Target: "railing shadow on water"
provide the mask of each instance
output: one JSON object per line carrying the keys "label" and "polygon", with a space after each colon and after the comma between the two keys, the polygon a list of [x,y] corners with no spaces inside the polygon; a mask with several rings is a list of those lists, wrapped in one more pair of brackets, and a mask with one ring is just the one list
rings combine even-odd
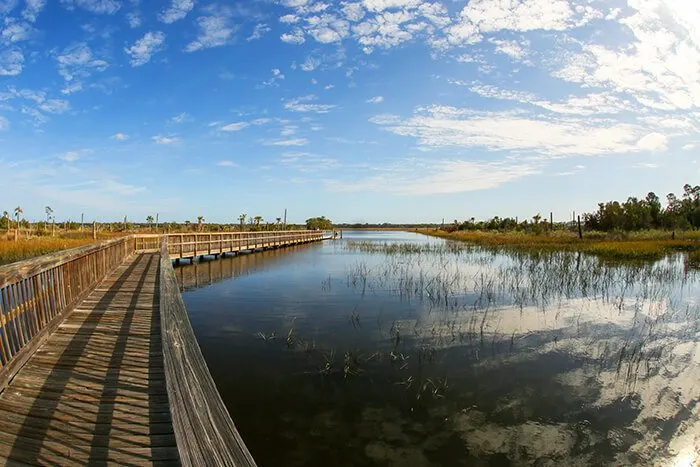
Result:
{"label": "railing shadow on water", "polygon": [[292,254],[318,247],[318,244],[288,246],[280,249],[274,249],[254,254],[242,254],[221,256],[217,259],[206,259],[202,261],[189,263],[181,263],[174,268],[181,293],[239,277],[249,275],[289,259],[292,260]]}

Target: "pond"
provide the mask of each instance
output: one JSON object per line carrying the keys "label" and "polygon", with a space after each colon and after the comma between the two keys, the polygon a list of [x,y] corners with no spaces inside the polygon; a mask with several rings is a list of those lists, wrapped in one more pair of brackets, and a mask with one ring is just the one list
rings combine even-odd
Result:
{"label": "pond", "polygon": [[345,232],[343,239],[180,266],[176,271],[193,327],[218,389],[253,456],[260,466],[359,466],[562,465],[693,465],[700,449],[700,285],[696,272],[687,271],[680,256],[653,263],[613,263],[574,253],[498,253],[409,232]]}

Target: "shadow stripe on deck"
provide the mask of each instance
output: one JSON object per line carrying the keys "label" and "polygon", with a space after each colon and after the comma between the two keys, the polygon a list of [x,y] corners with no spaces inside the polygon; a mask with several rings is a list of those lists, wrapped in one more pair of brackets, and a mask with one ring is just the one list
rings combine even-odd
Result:
{"label": "shadow stripe on deck", "polygon": [[0,397],[0,459],[9,464],[52,465],[75,465],[112,463],[124,465],[141,465],[153,463],[177,463],[178,453],[170,415],[163,368],[159,305],[159,254],[143,254],[133,256],[106,278],[75,310],[27,362]]}

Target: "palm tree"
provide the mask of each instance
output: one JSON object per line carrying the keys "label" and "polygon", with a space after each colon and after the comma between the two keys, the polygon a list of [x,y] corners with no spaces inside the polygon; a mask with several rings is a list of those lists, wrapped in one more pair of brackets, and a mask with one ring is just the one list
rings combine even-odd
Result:
{"label": "palm tree", "polygon": [[244,229],[244,225],[247,214],[243,213],[238,218],[240,222],[240,230],[243,231]]}
{"label": "palm tree", "polygon": [[538,212],[537,214],[532,217],[533,220],[536,225],[538,224],[542,217]]}
{"label": "palm tree", "polygon": [[261,216],[255,216],[254,219],[256,225],[259,226],[262,221],[263,221],[263,217]]}
{"label": "palm tree", "polygon": [[[47,228],[48,226],[48,225],[51,221],[53,212],[54,212],[52,208],[50,206],[46,206],[45,208],[47,223]],[[54,235],[54,231],[53,224],[52,225],[52,236]]]}
{"label": "palm tree", "polygon": [[152,225],[154,221],[154,220],[153,216],[149,215],[146,217],[146,221],[149,225],[149,229],[152,230]]}
{"label": "palm tree", "polygon": [[280,230],[280,226],[282,219],[281,217],[277,217],[276,220],[277,229]]}
{"label": "palm tree", "polygon": [[18,206],[17,206],[14,211],[14,212],[16,219],[15,240],[16,242],[17,240],[19,235],[20,217],[23,213],[22,207]]}
{"label": "palm tree", "polygon": [[197,217],[198,223],[198,231],[202,231],[203,229],[203,224],[204,220],[205,220],[203,216],[199,216]]}
{"label": "palm tree", "polygon": [[189,227],[191,223],[189,220],[185,220],[184,222],[185,226],[185,230],[189,230]]}
{"label": "palm tree", "polygon": [[11,223],[8,211],[3,211],[3,218],[6,219],[6,225],[7,233],[9,234]]}

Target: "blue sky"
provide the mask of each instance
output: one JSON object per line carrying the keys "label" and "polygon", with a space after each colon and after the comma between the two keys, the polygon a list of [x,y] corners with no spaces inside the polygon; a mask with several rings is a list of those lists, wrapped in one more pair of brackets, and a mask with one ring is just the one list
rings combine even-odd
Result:
{"label": "blue sky", "polygon": [[598,201],[681,191],[683,183],[697,183],[700,113],[700,3],[693,0],[485,0],[433,2],[418,0],[370,0],[339,2],[304,0],[224,2],[191,0],[0,0],[0,210],[9,210],[20,204],[29,219],[42,219],[45,205],[52,206],[58,219],[79,218],[81,212],[90,220],[142,219],[158,211],[161,220],[191,220],[200,215],[213,222],[235,222],[241,212],[273,220],[288,209],[290,222],[321,214],[339,222],[415,222],[503,216],[527,217],[552,211],[559,220],[569,219],[571,211],[593,211]]}

